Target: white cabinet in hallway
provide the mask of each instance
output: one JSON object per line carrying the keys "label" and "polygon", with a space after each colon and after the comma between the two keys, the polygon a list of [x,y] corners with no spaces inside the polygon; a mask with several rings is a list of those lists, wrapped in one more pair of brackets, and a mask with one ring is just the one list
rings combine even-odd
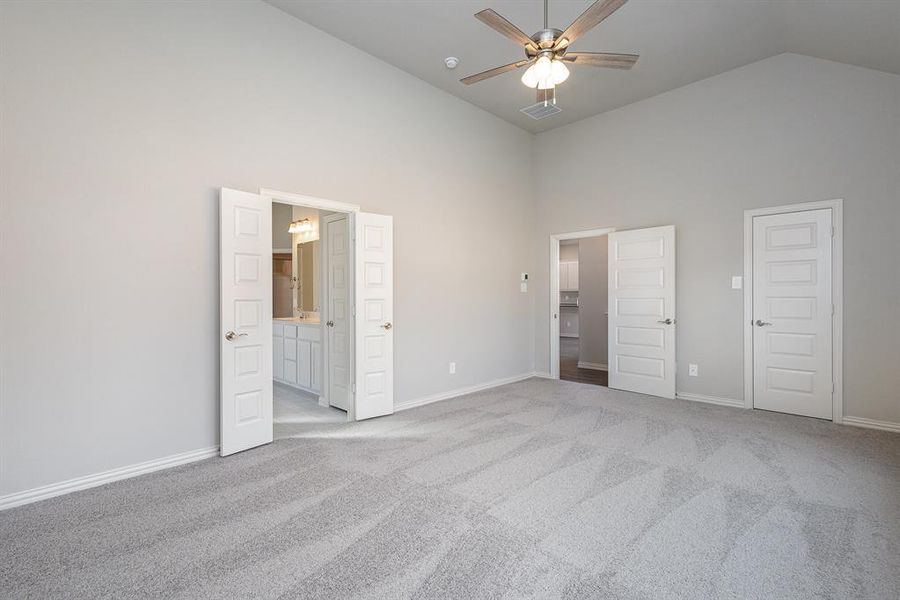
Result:
{"label": "white cabinet in hallway", "polygon": [[559,267],[559,287],[560,291],[578,291],[579,287],[579,282],[578,261],[561,261]]}
{"label": "white cabinet in hallway", "polygon": [[319,322],[307,322],[291,319],[276,319],[273,326],[273,358],[274,362],[273,377],[275,381],[296,387],[317,394],[321,394],[322,364],[321,326]]}

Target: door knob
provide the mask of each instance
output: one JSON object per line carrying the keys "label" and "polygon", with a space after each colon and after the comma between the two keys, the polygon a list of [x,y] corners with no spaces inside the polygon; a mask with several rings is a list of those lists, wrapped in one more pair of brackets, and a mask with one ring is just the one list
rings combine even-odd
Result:
{"label": "door knob", "polygon": [[657,322],[661,324],[663,324],[670,325],[674,323],[674,320],[670,318],[666,318],[665,320],[658,320]]}
{"label": "door knob", "polygon": [[242,333],[238,334],[233,331],[228,331],[225,335],[225,339],[229,341],[233,341],[238,338],[241,337],[245,337],[249,334],[245,333]]}
{"label": "door knob", "polygon": [[330,327],[334,327],[334,322],[331,320],[330,320],[326,322],[326,326]]}
{"label": "door knob", "polygon": [[392,328],[392,324],[391,322],[387,322],[380,327],[382,327],[386,330],[390,330]]}
{"label": "door knob", "polygon": [[755,320],[755,325],[759,327],[767,326],[771,326],[772,324],[773,323],[763,321],[759,319]]}

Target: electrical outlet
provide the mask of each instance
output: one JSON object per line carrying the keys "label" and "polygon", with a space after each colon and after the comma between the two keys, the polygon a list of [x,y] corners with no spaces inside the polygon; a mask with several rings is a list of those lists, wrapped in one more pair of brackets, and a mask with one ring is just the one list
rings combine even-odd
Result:
{"label": "electrical outlet", "polygon": [[694,377],[698,376],[698,365],[696,364],[689,364],[689,376],[693,376]]}
{"label": "electrical outlet", "polygon": [[527,291],[527,283],[523,281],[523,282],[520,283],[520,290],[522,293],[526,293]]}
{"label": "electrical outlet", "polygon": [[731,288],[734,289],[742,289],[742,276],[733,276],[732,279]]}
{"label": "electrical outlet", "polygon": [[451,374],[455,374],[456,372],[456,363],[454,362],[450,362],[449,365],[449,373]]}

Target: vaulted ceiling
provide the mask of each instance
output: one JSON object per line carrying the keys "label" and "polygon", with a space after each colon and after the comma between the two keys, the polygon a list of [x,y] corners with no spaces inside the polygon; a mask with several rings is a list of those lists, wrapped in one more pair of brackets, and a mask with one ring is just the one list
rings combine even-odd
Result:
{"label": "vaulted ceiling", "polygon": [[[571,46],[573,50],[641,54],[640,60],[631,71],[573,66],[570,79],[558,88],[558,104],[563,112],[536,122],[518,110],[535,102],[535,92],[520,83],[521,70],[465,87],[459,78],[520,59],[524,55],[516,45],[473,18],[473,13],[491,7],[530,35],[543,27],[543,0],[266,0],[286,12],[424,80],[529,131],[538,132],[574,122],[776,54],[792,52],[900,74],[900,0],[632,0]],[[549,26],[563,29],[592,3],[588,0],[550,0]],[[455,70],[446,69],[444,59],[452,55],[461,61]]]}

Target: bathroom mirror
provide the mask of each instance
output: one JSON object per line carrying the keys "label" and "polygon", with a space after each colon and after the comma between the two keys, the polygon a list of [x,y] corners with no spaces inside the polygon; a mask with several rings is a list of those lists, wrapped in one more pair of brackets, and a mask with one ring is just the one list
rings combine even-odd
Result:
{"label": "bathroom mirror", "polygon": [[315,312],[319,310],[318,285],[319,240],[296,244],[296,269],[297,285],[296,289],[298,310],[305,312]]}

